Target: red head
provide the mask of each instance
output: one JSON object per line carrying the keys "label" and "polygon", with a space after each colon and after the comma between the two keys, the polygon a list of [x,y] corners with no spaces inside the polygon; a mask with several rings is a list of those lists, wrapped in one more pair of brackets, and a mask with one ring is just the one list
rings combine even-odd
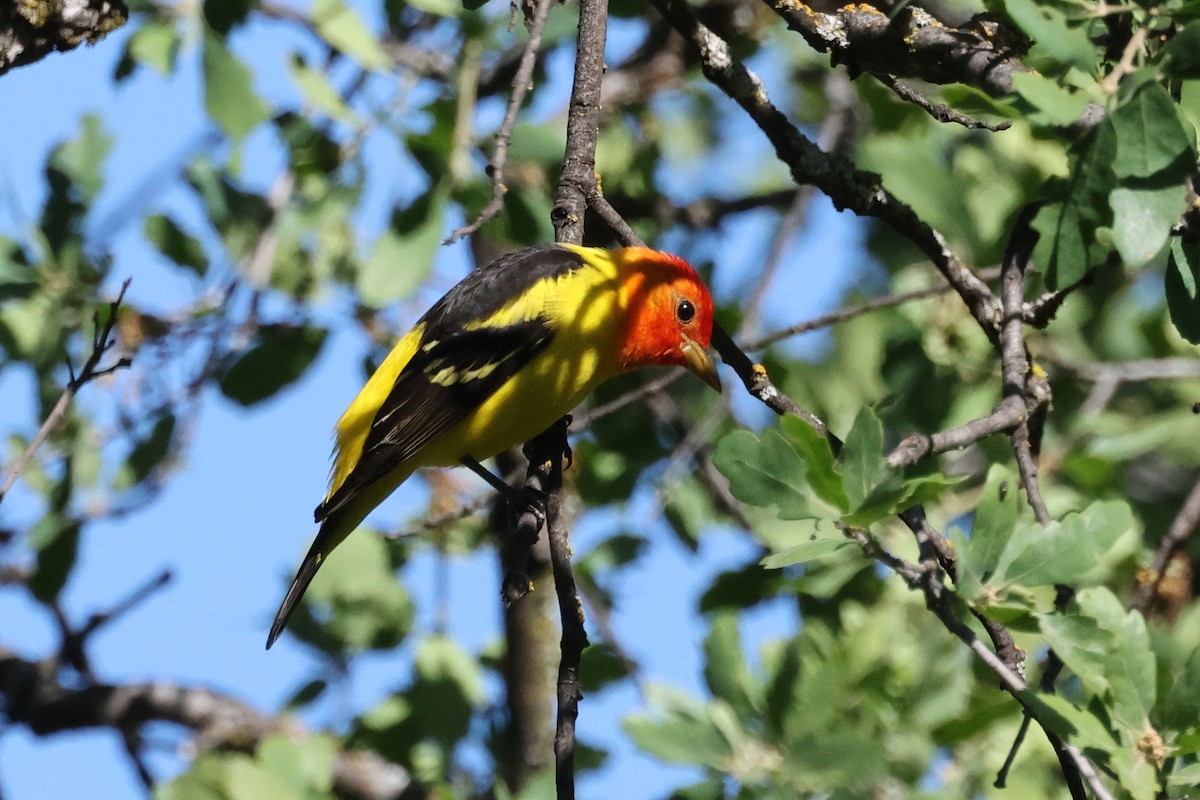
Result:
{"label": "red head", "polygon": [[707,353],[713,325],[713,306],[710,293],[692,266],[679,257],[646,248],[634,247],[616,251],[613,255],[622,273],[621,303],[626,313],[622,332],[621,369],[629,369],[653,365],[685,366],[719,391],[720,384],[715,367]]}

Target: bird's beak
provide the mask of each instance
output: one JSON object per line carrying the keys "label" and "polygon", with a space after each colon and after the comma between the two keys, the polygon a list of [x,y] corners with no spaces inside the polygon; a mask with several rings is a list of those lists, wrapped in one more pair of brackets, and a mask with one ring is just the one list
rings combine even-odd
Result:
{"label": "bird's beak", "polygon": [[683,339],[682,350],[686,367],[719,393],[721,390],[721,383],[715,365],[706,350],[695,341],[685,335]]}

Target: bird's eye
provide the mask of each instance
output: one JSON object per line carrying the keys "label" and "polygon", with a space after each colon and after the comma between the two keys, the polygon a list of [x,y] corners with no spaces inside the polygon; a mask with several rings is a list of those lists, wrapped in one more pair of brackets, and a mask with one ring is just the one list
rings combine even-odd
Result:
{"label": "bird's eye", "polygon": [[676,310],[677,319],[682,323],[686,324],[691,322],[694,318],[696,312],[693,303],[688,300],[684,299],[679,301]]}

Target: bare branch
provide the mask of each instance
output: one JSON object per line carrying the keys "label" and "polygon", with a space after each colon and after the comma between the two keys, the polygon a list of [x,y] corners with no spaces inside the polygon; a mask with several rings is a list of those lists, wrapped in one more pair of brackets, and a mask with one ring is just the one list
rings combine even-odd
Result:
{"label": "bare branch", "polygon": [[1130,607],[1145,613],[1157,592],[1167,570],[1167,566],[1171,559],[1200,523],[1200,479],[1193,486],[1156,550],[1151,565],[1140,578],[1140,583]]}
{"label": "bare branch", "polygon": [[508,148],[519,111],[532,82],[532,75],[540,47],[546,19],[554,0],[539,0],[533,16],[528,25],[529,37],[512,84],[512,91],[503,121],[495,137],[496,145],[487,170],[493,182],[493,195],[473,222],[456,230],[444,241],[449,244],[476,231],[503,208],[503,197],[507,190],[504,180]]}
{"label": "bare branch", "polygon": [[903,100],[919,107],[936,120],[943,123],[955,123],[968,129],[987,130],[993,132],[1003,131],[1011,127],[1011,122],[991,124],[970,117],[955,110],[944,104],[931,101],[914,88],[900,82],[891,76],[876,74],[876,78],[885,85],[892,89],[895,94]]}
{"label": "bare branch", "polygon": [[845,158],[825,153],[801,132],[773,105],[761,80],[734,57],[727,43],[698,20],[690,6],[683,0],[654,0],[654,5],[689,42],[700,59],[705,76],[739,104],[770,140],[780,160],[789,167],[797,183],[814,185],[829,196],[836,206],[879,219],[913,242],[933,263],[958,293],[991,341],[997,341],[1001,314],[1000,303],[984,283],[966,267],[949,246],[944,237],[920,218],[912,208],[895,197],[882,186],[879,176],[859,170]]}
{"label": "bare branch", "polygon": [[68,365],[71,376],[65,389],[29,445],[10,469],[0,489],[0,503],[53,429],[57,427],[64,417],[71,401],[83,386],[95,379],[127,367],[132,363],[130,357],[123,357],[107,367],[100,367],[100,360],[113,345],[112,334],[117,318],[118,309],[130,284],[130,279],[125,279],[116,299],[110,303],[108,318],[102,328],[97,321],[93,337],[91,352],[78,374]]}
{"label": "bare branch", "polygon": [[851,69],[879,75],[917,78],[934,84],[965,83],[998,98],[1011,91],[1013,75],[1029,70],[1016,59],[1026,43],[994,22],[979,20],[957,29],[941,22],[924,9],[913,5],[904,6],[890,18],[867,3],[845,4],[832,13],[823,13],[798,0],[764,0],[767,4],[816,50],[831,53],[834,63],[847,64]]}
{"label": "bare branch", "polygon": [[31,3],[13,2],[0,5],[0,76],[13,68],[33,63],[56,51],[70,51],[82,44],[96,43],[112,32],[124,26],[128,18],[128,10],[122,0],[62,0],[56,3]]}

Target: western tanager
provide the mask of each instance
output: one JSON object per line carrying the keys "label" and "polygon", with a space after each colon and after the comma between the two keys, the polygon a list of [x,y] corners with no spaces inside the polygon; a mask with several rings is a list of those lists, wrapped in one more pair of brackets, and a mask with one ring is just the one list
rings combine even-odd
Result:
{"label": "western tanager", "polygon": [[472,464],[536,436],[568,412],[604,380],[624,371],[650,365],[684,365],[719,391],[721,385],[707,351],[713,323],[712,298],[693,268],[679,257],[641,247],[610,250],[550,244],[516,251],[474,271],[443,296],[394,347],[335,425],[335,454],[327,497],[314,511],[321,527],[283,601],[269,633],[267,648],[275,642],[324,559],[366,516],[420,466]]}

